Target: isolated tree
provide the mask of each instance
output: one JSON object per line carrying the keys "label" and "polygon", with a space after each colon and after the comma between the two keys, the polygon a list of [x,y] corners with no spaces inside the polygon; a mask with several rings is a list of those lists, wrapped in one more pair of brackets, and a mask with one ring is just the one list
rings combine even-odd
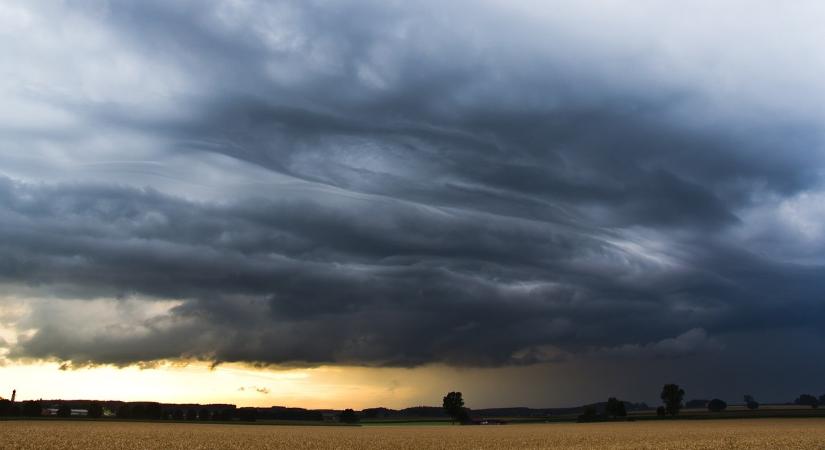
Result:
{"label": "isolated tree", "polygon": [[759,408],[759,404],[754,398],[752,395],[744,395],[744,400],[746,407],[750,410],[755,410]]}
{"label": "isolated tree", "polygon": [[672,416],[676,416],[681,408],[683,399],[686,392],[676,384],[665,384],[663,387],[660,397],[664,403],[667,414]]}
{"label": "isolated tree", "polygon": [[62,417],[70,417],[71,415],[71,407],[69,404],[65,403],[61,403],[58,408],[57,415],[57,416]]}
{"label": "isolated tree", "polygon": [[466,413],[464,407],[464,403],[461,392],[449,392],[443,399],[443,407],[445,411],[453,420],[453,422],[457,420],[462,421],[466,418]]}
{"label": "isolated tree", "polygon": [[727,408],[727,403],[721,399],[715,398],[708,402],[707,406],[709,411],[714,412],[721,412]]}
{"label": "isolated tree", "polygon": [[800,405],[810,406],[813,408],[817,408],[819,405],[819,400],[815,396],[808,394],[801,394],[794,402],[795,404]]}
{"label": "isolated tree", "polygon": [[353,409],[345,409],[340,415],[339,420],[343,423],[349,423],[351,424],[359,422],[359,418]]}
{"label": "isolated tree", "polygon": [[103,413],[103,408],[101,402],[91,402],[88,407],[88,417],[93,418],[98,418],[102,417]]}
{"label": "isolated tree", "polygon": [[613,417],[623,417],[627,416],[626,408],[624,402],[621,401],[614,397],[610,397],[607,402],[605,410],[606,414]]}

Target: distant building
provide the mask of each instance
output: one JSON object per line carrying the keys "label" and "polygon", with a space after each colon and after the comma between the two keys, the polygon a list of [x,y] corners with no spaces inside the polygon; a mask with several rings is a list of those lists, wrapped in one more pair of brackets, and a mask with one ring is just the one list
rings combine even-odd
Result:
{"label": "distant building", "polygon": [[[88,409],[77,408],[77,409],[74,408],[70,410],[70,417],[88,417]],[[58,416],[59,407],[52,406],[42,409],[42,416]]]}

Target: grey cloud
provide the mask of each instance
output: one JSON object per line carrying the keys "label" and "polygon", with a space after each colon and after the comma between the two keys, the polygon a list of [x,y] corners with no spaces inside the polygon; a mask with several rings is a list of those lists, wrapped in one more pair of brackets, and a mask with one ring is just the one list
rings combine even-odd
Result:
{"label": "grey cloud", "polygon": [[[600,235],[524,219],[441,208],[422,209],[419,205],[377,198],[314,193],[312,202],[264,200],[226,205],[195,203],[150,191],[111,187],[28,185],[5,180],[2,192],[6,206],[2,211],[4,263],[0,275],[6,283],[26,283],[78,298],[130,298],[136,295],[180,303],[161,314],[140,319],[129,309],[109,323],[79,324],[42,302],[40,316],[31,322],[38,332],[14,345],[10,355],[120,364],[183,357],[212,360],[292,364],[342,363],[380,365],[416,365],[435,361],[468,366],[545,362],[571,351],[585,351],[588,346],[610,344],[620,332],[623,340],[649,340],[682,326],[702,326],[717,330],[767,327],[815,326],[820,309],[808,299],[822,290],[816,282],[819,271],[796,275],[798,295],[784,297],[780,307],[775,296],[784,291],[756,284],[759,272],[781,278],[781,267],[764,268],[757,258],[738,253],[739,271],[719,266],[713,274],[697,268],[676,270],[610,242],[619,238],[607,232]],[[705,263],[699,253],[680,257],[679,265]],[[382,214],[367,222],[361,219],[382,204]],[[72,330],[82,324],[89,332],[78,336]],[[672,342],[676,345],[693,336],[690,331]],[[779,314],[777,309],[792,304],[791,312]]]}
{"label": "grey cloud", "polygon": [[[70,15],[103,36],[97,51],[125,54],[135,73],[105,72],[113,79],[90,83],[91,94],[56,95],[46,88],[36,100],[74,119],[42,124],[51,134],[20,127],[2,131],[7,176],[0,180],[0,282],[42,294],[25,324],[37,332],[11,346],[10,357],[55,358],[75,362],[124,364],[170,358],[285,364],[352,364],[409,366],[437,362],[463,366],[518,365],[565,361],[598,349],[626,358],[690,357],[722,347],[727,333],[794,332],[822,327],[822,260],[803,264],[770,224],[748,235],[753,220],[776,212],[759,209],[821,189],[821,125],[811,117],[812,103],[801,101],[789,112],[782,97],[756,88],[779,83],[763,72],[745,71],[732,59],[718,63],[738,76],[744,91],[721,96],[715,79],[692,66],[662,74],[675,61],[655,38],[670,33],[665,24],[646,31],[633,28],[633,8],[602,29],[571,30],[563,18],[591,17],[572,3],[558,2],[558,17],[535,21],[500,6],[386,4],[382,2],[126,2],[99,9],[83,3]],[[62,160],[112,162],[111,170],[67,172]],[[99,323],[81,325],[61,310],[98,307]],[[135,310],[110,311],[99,302],[136,302]],[[686,35],[674,37],[676,50],[692,56]],[[33,159],[12,159],[10,148],[32,150]],[[33,54],[31,65],[52,57],[49,48]],[[46,23],[60,15],[38,3]],[[14,101],[34,101],[23,88]],[[611,41],[612,34],[627,35],[623,45]],[[167,309],[138,313],[171,302]],[[767,249],[784,248],[782,259]]]}
{"label": "grey cloud", "polygon": [[[193,100],[193,116],[175,124],[132,122],[125,111],[125,126],[166,133],[180,145],[224,153],[288,175],[355,191],[386,195],[426,204],[465,207],[557,220],[581,215],[601,226],[705,226],[715,229],[738,222],[736,213],[751,200],[750,193],[757,186],[784,194],[800,191],[817,179],[814,150],[819,131],[805,124],[743,125],[734,120],[728,128],[703,121],[701,107],[692,107],[689,99],[703,95],[702,86],[662,86],[656,96],[640,96],[636,80],[607,91],[595,74],[575,85],[565,63],[569,55],[553,50],[540,51],[541,58],[514,66],[508,48],[483,34],[486,54],[474,48],[469,37],[442,26],[419,8],[382,8],[372,4],[338,3],[324,7],[283,3],[257,11],[262,18],[253,19],[247,10],[235,13],[259,26],[233,27],[228,31],[213,23],[225,7],[204,8],[180,27],[180,7],[144,2],[112,13],[111,19],[133,34],[136,51],[146,51],[143,36],[148,25],[154,40],[184,43],[162,47],[168,58],[199,55],[187,68],[210,80],[214,89]],[[356,67],[369,59],[378,46],[388,55],[383,67],[394,74],[392,85],[382,90],[365,86]],[[301,81],[288,83],[268,75],[263,61],[276,60],[280,69],[301,73]],[[288,45],[273,50],[260,33],[263,24],[271,25]],[[328,72],[312,73],[312,56],[333,67]],[[422,42],[447,43],[434,54]],[[401,40],[393,32],[398,26],[411,34]],[[345,20],[353,14],[362,14],[362,21]],[[597,68],[590,54],[580,56]],[[783,148],[782,158],[775,157],[777,145]],[[684,119],[685,109],[691,113],[692,124]],[[99,114],[112,117],[108,107]]]}
{"label": "grey cloud", "polygon": [[718,341],[708,335],[703,328],[694,328],[674,337],[643,345],[633,344],[626,344],[618,347],[604,348],[595,351],[594,355],[602,357],[625,358],[636,358],[640,357],[657,358],[676,358],[694,355],[701,352],[709,352],[722,350],[722,346]]}

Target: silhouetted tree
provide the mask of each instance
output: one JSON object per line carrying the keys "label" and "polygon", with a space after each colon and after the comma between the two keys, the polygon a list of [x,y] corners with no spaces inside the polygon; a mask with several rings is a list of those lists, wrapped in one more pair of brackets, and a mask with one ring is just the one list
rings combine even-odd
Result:
{"label": "silhouetted tree", "polygon": [[819,400],[815,396],[808,394],[802,394],[793,402],[798,405],[803,405],[810,406],[813,408],[817,408],[819,405]]}
{"label": "silhouetted tree", "polygon": [[682,406],[682,402],[684,397],[685,391],[676,384],[665,384],[663,387],[660,397],[664,403],[667,414],[673,416],[677,415]]}
{"label": "silhouetted tree", "polygon": [[709,411],[714,412],[721,412],[727,408],[727,403],[721,399],[715,398],[708,402],[707,406]]}
{"label": "silhouetted tree", "polygon": [[353,409],[345,409],[340,415],[339,420],[344,423],[356,423],[360,420],[357,415]]}
{"label": "silhouetted tree", "polygon": [[449,392],[443,399],[443,407],[445,411],[454,421],[456,420],[463,421],[465,417],[464,403],[461,392]]}
{"label": "silhouetted tree", "polygon": [[623,417],[627,416],[626,408],[624,402],[621,401],[614,397],[610,397],[607,402],[605,411],[607,415],[614,417]]}
{"label": "silhouetted tree", "polygon": [[755,410],[759,408],[759,404],[754,398],[752,395],[744,395],[744,400],[746,407],[750,410]]}
{"label": "silhouetted tree", "polygon": [[57,416],[62,417],[70,417],[71,415],[71,406],[67,403],[61,403],[58,408],[57,415]]}
{"label": "silhouetted tree", "polygon": [[98,418],[102,417],[103,413],[103,408],[101,402],[91,402],[88,407],[88,417],[93,418]]}
{"label": "silhouetted tree", "polygon": [[664,406],[659,406],[656,410],[656,412],[657,416],[662,417],[663,417],[666,415],[666,411]]}

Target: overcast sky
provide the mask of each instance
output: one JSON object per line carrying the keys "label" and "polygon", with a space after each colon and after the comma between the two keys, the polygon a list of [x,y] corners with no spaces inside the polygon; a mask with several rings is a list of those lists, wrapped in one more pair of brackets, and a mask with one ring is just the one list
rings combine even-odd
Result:
{"label": "overcast sky", "polygon": [[[291,366],[459,367],[466,378],[516,370],[536,386],[535,403],[549,402],[564,385],[588,401],[591,386],[607,382],[616,395],[655,400],[657,391],[640,387],[678,381],[699,393],[739,400],[744,393],[785,401],[804,391],[825,392],[825,150],[825,53],[822,49],[825,6],[822,2],[700,1],[684,4],[650,1],[323,1],[11,0],[0,4],[0,356],[7,366],[44,359],[75,367],[184,359]],[[547,387],[544,374],[563,370]],[[489,398],[506,404],[507,390]]]}

